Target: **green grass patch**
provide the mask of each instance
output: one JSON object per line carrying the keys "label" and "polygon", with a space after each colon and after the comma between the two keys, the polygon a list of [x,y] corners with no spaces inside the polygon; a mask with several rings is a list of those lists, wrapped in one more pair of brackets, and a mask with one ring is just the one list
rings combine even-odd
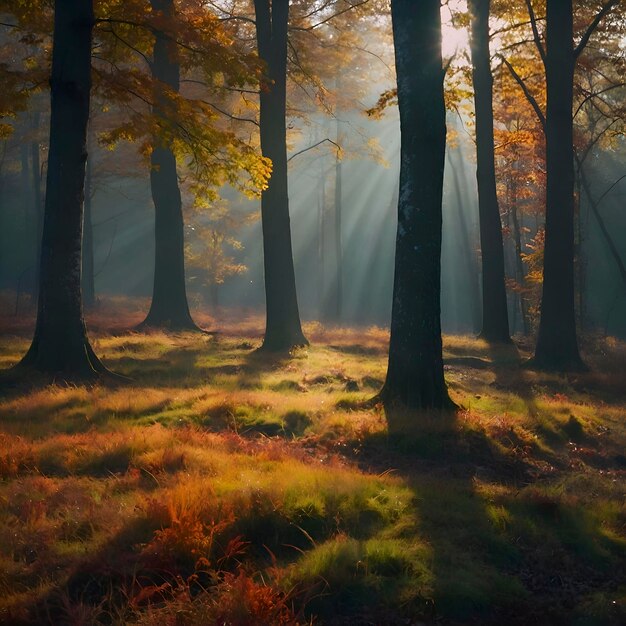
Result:
{"label": "green grass patch", "polygon": [[[389,438],[383,408],[367,406],[385,379],[387,334],[380,329],[332,329],[314,323],[306,327],[312,346],[275,358],[256,352],[255,319],[213,337],[166,333],[96,335],[95,347],[110,367],[133,377],[133,383],[119,387],[52,386],[0,396],[0,624],[39,624],[44,614],[57,623],[121,624],[216,623],[336,623],[522,623],[624,624],[625,505],[623,500],[626,440],[624,387],[618,385],[625,346],[616,341],[602,343],[587,359],[603,369],[570,377],[542,374],[520,367],[527,351],[493,347],[469,337],[445,337],[446,374],[454,400],[463,407],[453,418],[409,415],[403,437]],[[26,337],[13,336],[0,343],[0,363],[15,363],[28,344]]]}

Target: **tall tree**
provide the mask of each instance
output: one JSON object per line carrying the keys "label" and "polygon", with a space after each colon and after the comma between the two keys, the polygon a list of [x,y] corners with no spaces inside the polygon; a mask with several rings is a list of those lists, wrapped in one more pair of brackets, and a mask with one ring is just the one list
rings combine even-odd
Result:
{"label": "tall tree", "polygon": [[482,324],[481,337],[491,342],[510,342],[510,338],[505,281],[504,254],[501,220],[497,196],[494,157],[493,79],[489,46],[489,30],[490,0],[470,0],[469,7],[471,14],[471,35],[470,40],[475,109],[477,164],[476,174],[478,187],[482,268]]}
{"label": "tall tree", "polygon": [[621,0],[612,0],[579,6],[580,9],[596,11],[594,18],[580,34],[578,42],[574,47],[574,20],[572,0],[546,0],[546,15],[545,46],[542,38],[531,0],[525,0],[531,31],[531,39],[545,68],[546,108],[544,113],[537,97],[533,96],[527,79],[523,79],[510,62],[503,58],[504,63],[530,103],[545,133],[546,145],[546,214],[541,311],[537,344],[532,364],[539,368],[558,371],[577,370],[585,368],[579,353],[576,328],[574,270],[575,247],[574,236],[575,209],[574,194],[574,80],[577,61],[603,20]]}
{"label": "tall tree", "polygon": [[106,371],[94,353],[87,338],[82,309],[81,286],[81,253],[87,129],[89,116],[91,81],[91,47],[94,22],[93,2],[89,0],[64,0],[55,2],[52,72],[50,81],[51,91],[51,126],[41,258],[38,310],[34,339],[28,352],[15,370],[30,369],[66,379],[92,379]]}
{"label": "tall tree", "polygon": [[[388,369],[385,383],[380,396],[391,417],[395,408],[412,410],[453,408],[444,380],[440,315],[440,294],[442,215],[442,199],[446,133],[441,44],[440,0],[426,0],[416,3],[411,0],[392,0],[391,6],[398,87],[397,91],[401,131],[401,162],[394,284]],[[395,426],[391,418],[389,426],[393,430]]]}
{"label": "tall tree", "polygon": [[547,101],[546,114],[546,162],[547,166],[546,213],[543,285],[539,331],[533,364],[543,368],[558,370],[583,368],[583,364],[579,354],[576,330],[574,272],[574,160],[573,137],[573,92],[575,59],[573,47],[573,21],[572,0],[548,0],[546,7],[546,37],[547,43],[545,57]]}
{"label": "tall tree", "polygon": [[272,173],[267,187],[262,194],[261,206],[264,258],[266,309],[266,326],[263,348],[272,351],[281,351],[308,344],[301,327],[297,298],[291,236],[288,189],[286,129],[286,101],[287,49],[289,14],[289,0],[254,0],[258,53],[265,66],[265,76],[260,93],[260,133],[262,154],[272,160]]}
{"label": "tall tree", "polygon": [[[160,136],[155,136],[151,156],[150,184],[155,210],[155,263],[152,301],[148,315],[139,327],[163,327],[175,330],[196,330],[197,328],[190,315],[185,285],[184,242],[184,225],[181,195],[178,182],[177,163],[171,137],[166,133]],[[178,60],[176,42],[163,30],[155,30],[153,55],[150,66],[154,82],[153,113],[163,127],[167,127],[168,109],[172,104],[167,92],[179,93],[180,87],[180,65]],[[151,0],[152,10],[170,21],[174,12],[174,0]]]}

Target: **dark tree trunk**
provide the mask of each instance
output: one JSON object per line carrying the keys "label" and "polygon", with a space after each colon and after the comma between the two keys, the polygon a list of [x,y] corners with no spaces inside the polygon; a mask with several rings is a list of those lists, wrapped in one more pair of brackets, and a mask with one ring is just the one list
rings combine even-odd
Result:
{"label": "dark tree trunk", "polygon": [[490,61],[489,30],[490,0],[470,0],[469,5],[471,13],[471,51],[476,123],[477,169],[476,173],[478,188],[482,266],[482,292],[483,312],[481,337],[491,342],[510,342],[505,280],[504,253],[501,222],[497,196],[494,159],[493,98],[492,92],[493,80]]}
{"label": "dark tree trunk", "polygon": [[259,56],[265,64],[266,75],[260,93],[260,133],[262,154],[272,160],[273,167],[267,190],[263,191],[261,203],[266,301],[266,327],[263,348],[272,351],[282,351],[309,344],[302,331],[298,307],[292,248],[289,210],[286,135],[286,85],[289,0],[262,0],[254,0],[256,19],[256,31]]}
{"label": "dark tree trunk", "polygon": [[[86,308],[92,308],[96,305],[95,288],[94,249],[92,212],[92,198],[93,194],[92,183],[92,159],[89,153],[86,165],[85,192],[83,236],[82,278],[83,300]],[[92,148],[88,139],[88,150]]]}
{"label": "dark tree trunk", "polygon": [[[174,330],[198,330],[190,315],[186,292],[184,250],[184,225],[181,196],[178,182],[176,158],[170,140],[162,137],[155,137],[151,160],[150,180],[152,197],[155,207],[155,264],[152,303],[148,315],[139,327],[156,327]],[[162,127],[168,128],[168,109],[172,106],[166,93],[167,89],[178,93],[180,85],[180,69],[175,42],[164,32],[156,32],[151,67],[154,84],[154,115],[163,120]],[[174,0],[150,0],[154,11],[169,17],[174,13]]]}
{"label": "dark tree trunk", "polygon": [[387,377],[380,395],[387,411],[391,431],[397,427],[393,420],[395,410],[449,409],[453,407],[444,382],[440,317],[440,293],[443,181],[446,135],[441,48],[440,0],[426,0],[416,3],[411,0],[392,0],[391,8],[396,62],[401,133],[401,166],[391,331]]}
{"label": "dark tree trunk", "polygon": [[51,119],[50,142],[42,244],[38,311],[34,339],[28,352],[16,369],[34,370],[66,380],[93,379],[106,371],[91,349],[86,333],[82,309],[81,286],[81,251],[86,149],[86,136],[89,113],[91,78],[91,42],[94,19],[92,2],[85,0],[65,0],[55,4],[54,36],[51,87]]}
{"label": "dark tree trunk", "polygon": [[578,370],[584,368],[578,349],[575,314],[574,261],[574,177],[573,118],[572,114],[574,65],[572,0],[548,0],[546,8],[547,32],[546,77],[547,99],[546,130],[546,151],[547,173],[545,243],[541,313],[536,351],[532,364],[536,367],[555,371]]}

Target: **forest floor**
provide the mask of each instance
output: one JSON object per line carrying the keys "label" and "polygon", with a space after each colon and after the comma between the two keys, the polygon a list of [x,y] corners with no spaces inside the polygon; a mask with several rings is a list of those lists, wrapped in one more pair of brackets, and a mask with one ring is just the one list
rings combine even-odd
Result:
{"label": "forest floor", "polygon": [[[388,335],[380,329],[338,329],[306,324],[311,346],[275,359],[257,352],[262,322],[259,318],[200,320],[220,331],[215,335],[128,332],[141,313],[116,313],[112,307],[88,318],[93,345],[108,367],[133,379],[116,387],[51,386],[0,392],[0,624],[139,624],[143,625],[246,624],[626,624],[626,423],[626,345],[611,338],[588,340],[583,351],[591,372],[566,376],[539,373],[521,367],[531,345],[497,349],[471,337],[444,337],[446,375],[452,397],[461,408],[453,421],[424,416],[402,440],[389,440],[382,408],[361,408],[379,389],[385,374]],[[15,364],[28,347],[33,319],[0,317],[0,369]]]}

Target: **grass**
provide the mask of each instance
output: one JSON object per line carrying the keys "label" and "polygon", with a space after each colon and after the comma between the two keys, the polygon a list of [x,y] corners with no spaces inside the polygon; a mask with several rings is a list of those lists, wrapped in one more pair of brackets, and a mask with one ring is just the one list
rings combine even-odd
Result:
{"label": "grass", "polygon": [[[106,308],[90,320],[96,350],[109,367],[134,379],[122,387],[51,386],[0,395],[0,624],[306,624],[423,623],[458,624],[621,624],[626,621],[625,392],[626,346],[615,339],[595,339],[584,346],[592,372],[564,377],[533,372],[520,366],[529,346],[498,350],[470,337],[444,337],[446,373],[452,397],[462,408],[453,422],[426,415],[400,440],[388,439],[383,410],[360,408],[384,380],[387,335],[380,329],[334,329],[311,323],[306,329],[312,347],[275,359],[253,352],[259,341],[259,319],[202,320],[222,332],[214,336],[127,333],[135,313],[109,320]],[[26,324],[5,319],[0,358],[3,367],[16,362],[29,344]]]}

